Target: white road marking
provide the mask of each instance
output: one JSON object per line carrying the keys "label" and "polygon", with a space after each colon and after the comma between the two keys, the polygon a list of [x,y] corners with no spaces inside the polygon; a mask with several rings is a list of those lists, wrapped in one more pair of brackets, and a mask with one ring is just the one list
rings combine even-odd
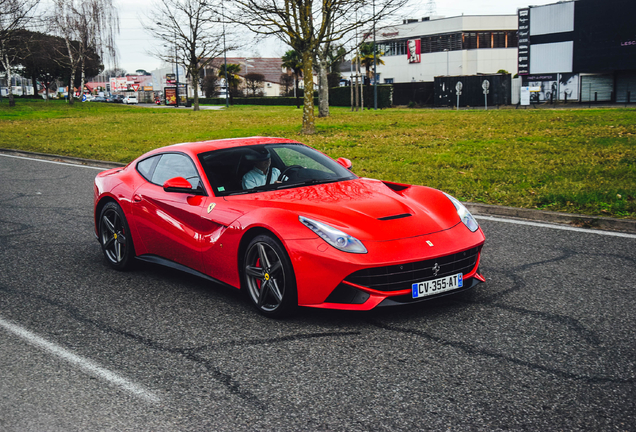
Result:
{"label": "white road marking", "polygon": [[628,238],[636,239],[636,235],[627,233],[616,232],[593,229],[580,228],[563,225],[544,223],[512,219],[508,219],[489,216],[474,215],[476,219],[485,220],[531,226],[578,232],[595,234],[609,236]]}
{"label": "white road marking", "polygon": [[1,153],[0,152],[0,156],[19,159],[55,164],[69,166],[85,168],[99,170],[104,171],[110,168],[88,166],[88,165],[75,164],[48,160],[44,159],[31,158],[27,157],[13,155],[9,155]]}
{"label": "white road marking", "polygon": [[25,340],[29,343],[62,359],[78,367],[87,373],[107,381],[120,387],[126,391],[149,402],[157,403],[161,400],[151,392],[132,382],[100,366],[96,363],[75,354],[55,344],[50,342],[23,328],[17,325],[0,318],[0,326],[11,333]]}

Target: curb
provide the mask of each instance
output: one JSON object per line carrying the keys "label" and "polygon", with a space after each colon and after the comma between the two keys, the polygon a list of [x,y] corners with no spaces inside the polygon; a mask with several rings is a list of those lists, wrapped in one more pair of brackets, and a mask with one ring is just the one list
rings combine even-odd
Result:
{"label": "curb", "polygon": [[561,224],[565,224],[580,228],[585,228],[632,233],[636,233],[636,220],[611,218],[594,216],[529,209],[484,204],[478,203],[464,203],[470,212],[476,215],[485,215],[505,217],[544,222]]}
{"label": "curb", "polygon": [[[568,225],[581,228],[585,228],[632,233],[636,233],[636,220],[603,217],[529,209],[466,202],[465,205],[472,214],[479,215],[484,215],[504,217]],[[9,149],[0,148],[0,153],[12,154],[32,158],[49,160],[73,164],[109,168],[116,168],[126,166],[121,163],[54,155]]]}
{"label": "curb", "polygon": [[64,156],[17,150],[0,148],[0,153],[3,153],[37,159],[42,159],[46,160],[81,165],[108,168],[106,169],[123,167],[127,164],[120,163],[80,158],[69,156]]}

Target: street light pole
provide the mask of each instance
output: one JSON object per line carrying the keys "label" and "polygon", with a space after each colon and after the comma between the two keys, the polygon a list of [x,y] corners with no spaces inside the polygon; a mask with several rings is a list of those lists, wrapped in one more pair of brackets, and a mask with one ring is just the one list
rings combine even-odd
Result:
{"label": "street light pole", "polygon": [[225,27],[224,16],[224,3],[222,0],[221,4],[222,8],[223,30],[223,35],[224,57],[224,64],[225,68],[224,69],[226,89],[225,95],[226,103],[226,108],[229,108],[229,101],[228,97],[229,93],[229,87],[227,71],[227,62],[226,39]]}
{"label": "street light pole", "polygon": [[176,82],[176,106],[178,109],[179,105],[179,76],[178,69],[177,48],[177,38],[176,29],[175,32],[175,62]]}
{"label": "street light pole", "polygon": [[[179,107],[179,80],[178,71],[177,48],[177,32],[175,28],[174,30],[174,34],[175,56],[175,62],[176,84],[175,90],[176,100],[176,107]],[[156,22],[157,25],[165,28],[169,27],[160,22]],[[167,48],[168,47],[164,45],[164,47],[166,47]]]}
{"label": "street light pole", "polygon": [[375,4],[375,0],[373,2],[373,59],[374,63],[373,67],[374,89],[374,110],[377,110],[378,101],[377,90],[377,71],[376,48],[376,27]]}

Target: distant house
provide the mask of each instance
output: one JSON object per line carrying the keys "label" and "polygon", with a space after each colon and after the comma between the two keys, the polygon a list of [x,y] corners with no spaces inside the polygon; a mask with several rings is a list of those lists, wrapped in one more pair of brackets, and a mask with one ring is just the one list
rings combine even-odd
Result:
{"label": "distant house", "polygon": [[[284,72],[281,58],[261,58],[239,57],[227,57],[227,64],[237,64],[241,66],[241,70],[238,74],[243,80],[246,74],[255,72],[263,75],[264,79],[263,92],[264,96],[280,96],[281,90],[280,78]],[[211,63],[211,67],[207,67],[203,72],[204,77],[210,74],[218,75],[219,71],[224,63],[225,58],[216,58]]]}

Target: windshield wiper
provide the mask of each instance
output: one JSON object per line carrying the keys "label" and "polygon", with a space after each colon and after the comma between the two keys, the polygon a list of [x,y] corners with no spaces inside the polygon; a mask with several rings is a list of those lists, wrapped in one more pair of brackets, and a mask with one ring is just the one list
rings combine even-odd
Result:
{"label": "windshield wiper", "polygon": [[290,188],[295,187],[315,185],[320,184],[324,184],[337,182],[349,179],[344,177],[343,178],[329,179],[310,179],[299,182],[291,183],[283,183],[278,189]]}

